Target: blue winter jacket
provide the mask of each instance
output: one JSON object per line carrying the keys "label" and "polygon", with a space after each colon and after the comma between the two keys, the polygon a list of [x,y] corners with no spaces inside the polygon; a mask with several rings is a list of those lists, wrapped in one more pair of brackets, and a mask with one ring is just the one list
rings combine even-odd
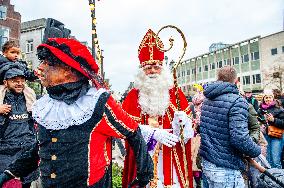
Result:
{"label": "blue winter jacket", "polygon": [[208,85],[204,92],[206,98],[202,107],[200,127],[201,139],[200,155],[206,160],[220,167],[239,170],[244,170],[245,166],[243,160],[243,156],[256,157],[261,153],[260,147],[254,143],[252,139],[249,135],[248,126],[248,104],[244,98],[239,95],[239,92],[235,84],[218,81]]}

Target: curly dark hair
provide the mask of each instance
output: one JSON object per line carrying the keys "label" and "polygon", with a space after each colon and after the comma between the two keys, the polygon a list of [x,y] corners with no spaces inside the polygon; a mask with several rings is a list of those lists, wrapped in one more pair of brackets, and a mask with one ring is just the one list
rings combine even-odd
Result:
{"label": "curly dark hair", "polygon": [[19,48],[19,46],[17,42],[15,41],[7,41],[7,43],[6,41],[2,47],[2,52],[4,53],[10,49],[10,48],[14,47]]}

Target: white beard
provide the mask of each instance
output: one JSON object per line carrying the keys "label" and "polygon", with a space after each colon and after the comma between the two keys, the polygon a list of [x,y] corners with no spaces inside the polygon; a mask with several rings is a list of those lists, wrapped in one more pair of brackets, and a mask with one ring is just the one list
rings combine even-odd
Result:
{"label": "white beard", "polygon": [[147,76],[142,69],[139,69],[139,70],[134,83],[134,87],[138,89],[139,91],[139,96],[138,101],[141,108],[143,114],[144,113],[148,114],[151,116],[164,115],[169,105],[170,98],[169,93],[169,89],[172,87],[173,83],[172,77],[170,72],[167,67],[163,67],[160,74],[151,75]]}

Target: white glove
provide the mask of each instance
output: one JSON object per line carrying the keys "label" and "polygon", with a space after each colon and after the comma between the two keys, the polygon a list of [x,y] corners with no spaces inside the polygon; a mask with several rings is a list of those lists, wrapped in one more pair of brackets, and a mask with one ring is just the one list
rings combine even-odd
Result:
{"label": "white glove", "polygon": [[173,133],[178,136],[180,135],[180,132],[181,126],[184,126],[184,133],[183,131],[184,138],[184,142],[187,143],[189,139],[193,137],[194,135],[194,131],[192,127],[192,122],[190,118],[188,118],[187,114],[185,112],[181,111],[176,111],[174,114],[174,118],[172,122]]}
{"label": "white glove", "polygon": [[179,137],[163,129],[155,129],[155,131],[153,137],[156,141],[169,147],[175,146],[177,141],[178,143],[179,141]]}

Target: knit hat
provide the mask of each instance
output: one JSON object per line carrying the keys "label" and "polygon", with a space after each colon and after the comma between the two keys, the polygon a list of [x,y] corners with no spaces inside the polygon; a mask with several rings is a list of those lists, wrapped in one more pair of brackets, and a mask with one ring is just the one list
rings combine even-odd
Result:
{"label": "knit hat", "polygon": [[195,84],[197,83],[193,84],[193,87],[197,89],[199,92],[203,92],[204,89],[203,88],[200,84]]}
{"label": "knit hat", "polygon": [[3,84],[3,80],[9,79],[14,77],[21,76],[25,77],[24,67],[20,63],[14,62],[6,62],[0,66],[0,84]]}
{"label": "knit hat", "polygon": [[16,77],[20,76],[25,77],[24,71],[17,68],[14,68],[7,70],[4,76],[4,80],[10,79]]}
{"label": "knit hat", "polygon": [[273,91],[269,89],[265,89],[263,92],[263,96],[273,96],[274,97]]}
{"label": "knit hat", "polygon": [[252,93],[252,89],[248,88],[243,90],[245,91],[243,92],[248,93]]}

